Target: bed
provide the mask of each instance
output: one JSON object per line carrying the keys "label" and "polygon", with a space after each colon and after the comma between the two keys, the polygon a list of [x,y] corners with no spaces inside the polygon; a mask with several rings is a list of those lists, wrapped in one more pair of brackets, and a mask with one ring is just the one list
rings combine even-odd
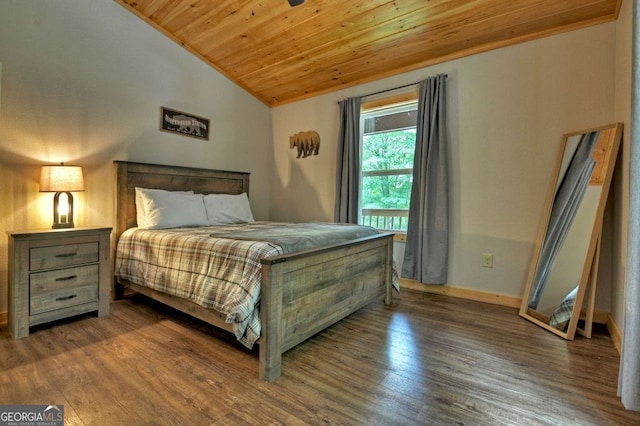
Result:
{"label": "bed", "polygon": [[[393,259],[393,233],[379,233],[331,245],[261,258],[259,307],[260,335],[257,341],[259,348],[259,378],[270,382],[281,375],[283,353],[322,330],[374,301],[383,300],[387,304],[391,303],[394,280]],[[115,225],[113,234],[112,257],[115,262],[118,240],[128,229],[137,227],[135,187],[160,189],[175,191],[191,190],[199,194],[249,194],[249,173],[212,170],[186,167],[115,161]],[[115,276],[114,299],[123,298],[125,287],[130,289],[229,332],[233,332],[232,325],[227,322],[226,314],[215,309]]]}

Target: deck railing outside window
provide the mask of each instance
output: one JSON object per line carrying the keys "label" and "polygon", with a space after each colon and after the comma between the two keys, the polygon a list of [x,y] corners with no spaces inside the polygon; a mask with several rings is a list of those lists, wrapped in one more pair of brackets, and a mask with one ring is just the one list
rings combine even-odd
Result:
{"label": "deck railing outside window", "polygon": [[375,228],[384,230],[407,231],[408,219],[409,212],[408,209],[361,209],[361,224],[371,226]]}

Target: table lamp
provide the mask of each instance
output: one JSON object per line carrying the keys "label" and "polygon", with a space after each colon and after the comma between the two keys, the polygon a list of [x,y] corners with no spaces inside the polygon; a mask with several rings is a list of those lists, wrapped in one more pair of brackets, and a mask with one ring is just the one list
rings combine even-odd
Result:
{"label": "table lamp", "polygon": [[84,191],[84,186],[82,168],[79,166],[68,166],[61,163],[60,165],[48,166],[42,166],[40,180],[40,192],[55,192],[54,198],[53,223],[52,228],[73,228],[73,198],[71,194],[72,191]]}

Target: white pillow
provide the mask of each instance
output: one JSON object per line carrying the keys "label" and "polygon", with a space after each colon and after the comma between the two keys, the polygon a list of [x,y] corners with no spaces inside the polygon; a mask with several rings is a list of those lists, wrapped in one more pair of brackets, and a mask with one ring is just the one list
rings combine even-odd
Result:
{"label": "white pillow", "polygon": [[246,193],[236,195],[228,194],[209,194],[204,196],[204,203],[208,219],[210,225],[220,225],[255,222],[251,211],[248,197]]}
{"label": "white pillow", "polygon": [[[204,207],[203,195],[199,194],[193,194],[193,191],[182,192],[176,191],[152,190],[140,188],[136,188],[137,193],[140,197],[141,201],[143,215],[138,220],[138,227],[144,229],[155,229],[170,228],[188,226],[206,226],[208,223],[206,211]],[[136,214],[139,216],[140,212]]]}
{"label": "white pillow", "polygon": [[192,194],[195,192],[193,190],[187,191],[169,191],[157,189],[151,189],[147,188],[135,187],[136,220],[139,227],[143,227],[146,228],[146,205],[148,202],[148,194],[173,192],[182,193]]}

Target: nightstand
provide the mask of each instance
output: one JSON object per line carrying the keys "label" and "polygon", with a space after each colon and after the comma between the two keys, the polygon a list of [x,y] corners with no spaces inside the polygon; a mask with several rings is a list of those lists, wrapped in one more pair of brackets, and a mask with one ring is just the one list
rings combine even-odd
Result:
{"label": "nightstand", "polygon": [[109,311],[111,274],[110,255],[110,227],[85,227],[81,228],[55,229],[9,232],[9,300],[8,325],[14,340],[29,336],[29,327],[76,315],[97,311],[99,317],[108,315]]}

